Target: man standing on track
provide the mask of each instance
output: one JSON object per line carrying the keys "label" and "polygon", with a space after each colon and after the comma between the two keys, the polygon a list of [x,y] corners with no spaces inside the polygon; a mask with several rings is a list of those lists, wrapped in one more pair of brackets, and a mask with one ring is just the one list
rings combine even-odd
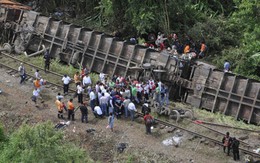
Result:
{"label": "man standing on track", "polygon": [[148,113],[150,112],[146,112],[146,116],[145,114],[144,118],[146,129],[146,134],[151,134],[151,128],[153,121],[153,117]]}
{"label": "man standing on track", "polygon": [[230,152],[231,138],[229,133],[228,131],[224,137],[223,137],[222,141],[223,145],[223,150],[225,154],[226,151],[226,147],[227,149],[227,154],[229,157]]}
{"label": "man standing on track", "polygon": [[63,90],[64,88],[64,95],[67,95],[68,93],[69,88],[69,84],[71,80],[71,78],[65,74],[63,78],[62,79],[64,85]]}
{"label": "man standing on track", "polygon": [[24,83],[24,82],[26,78],[26,73],[25,68],[23,64],[24,63],[21,63],[18,69],[20,76],[21,77],[20,84]]}

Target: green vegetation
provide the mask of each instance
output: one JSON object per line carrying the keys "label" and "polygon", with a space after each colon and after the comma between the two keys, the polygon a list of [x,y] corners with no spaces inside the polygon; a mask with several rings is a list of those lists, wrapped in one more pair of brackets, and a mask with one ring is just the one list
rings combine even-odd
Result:
{"label": "green vegetation", "polygon": [[[224,115],[220,113],[218,113],[212,114],[211,112],[204,110],[198,109],[194,109],[195,113],[195,117],[200,120],[208,121],[209,122],[213,121],[213,123],[223,124],[228,125],[233,127],[237,127],[245,129],[255,130],[259,130],[259,126],[248,124],[247,124],[242,121],[238,121],[233,117]],[[196,117],[197,116],[199,117]]]}
{"label": "green vegetation", "polygon": [[20,126],[20,129],[11,134],[7,142],[4,143],[4,147],[0,149],[0,162],[29,162],[27,163],[34,162],[93,162],[86,154],[84,150],[77,147],[73,144],[65,140],[63,133],[59,131],[55,131],[51,122],[47,122],[45,123],[36,125],[32,127],[27,125]]}
{"label": "green vegetation", "polygon": [[[66,74],[72,78],[77,71],[81,72],[81,70],[76,68],[71,65],[67,65],[61,64],[59,60],[53,60],[51,61],[50,70],[60,74]],[[45,68],[44,67],[44,60],[42,56],[40,56],[29,58],[25,57],[27,56],[21,55],[17,57],[25,62],[28,62],[32,64],[37,65],[39,67]],[[99,78],[98,74],[94,73],[91,73],[90,75],[92,82],[92,83],[96,83],[99,79]]]}

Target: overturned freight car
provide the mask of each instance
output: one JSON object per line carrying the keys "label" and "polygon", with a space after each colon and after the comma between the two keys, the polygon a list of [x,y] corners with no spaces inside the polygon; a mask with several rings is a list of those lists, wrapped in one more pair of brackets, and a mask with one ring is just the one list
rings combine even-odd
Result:
{"label": "overturned freight car", "polygon": [[176,57],[172,57],[167,53],[161,52],[138,45],[134,45],[128,42],[119,40],[112,36],[86,28],[44,16],[39,13],[33,11],[1,6],[0,11],[0,19],[2,34],[1,41],[8,42],[16,53],[21,53],[25,51],[30,54],[41,50],[43,45],[48,48],[53,58],[59,58],[63,61],[78,66],[86,66],[96,72],[103,72],[110,75],[132,76],[147,79],[151,77],[162,80],[169,85],[172,98],[181,100],[199,108],[203,108],[215,112],[220,112],[226,115],[229,115],[249,123],[260,124],[260,96],[259,94],[260,82],[217,70],[214,66],[199,62],[192,62],[189,60],[183,60]]}

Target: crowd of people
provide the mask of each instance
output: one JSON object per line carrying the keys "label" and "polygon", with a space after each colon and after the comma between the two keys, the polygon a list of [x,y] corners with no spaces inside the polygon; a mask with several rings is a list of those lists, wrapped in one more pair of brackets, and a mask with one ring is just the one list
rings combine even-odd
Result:
{"label": "crowd of people", "polygon": [[[76,72],[73,77],[73,81],[67,74],[62,77],[63,85],[63,96],[59,93],[56,98],[56,104],[58,111],[58,118],[63,118],[63,110],[68,110],[68,119],[74,121],[74,113],[76,109],[73,103],[73,99],[70,99],[66,106],[62,101],[68,93],[70,87],[75,90],[74,98],[78,97],[77,98],[77,103],[81,106],[77,107],[81,110],[82,116],[81,121],[88,123],[88,107],[96,118],[108,117],[109,128],[113,131],[114,118],[120,119],[121,117],[127,118],[129,117],[133,122],[135,118],[135,112],[137,112],[137,105],[142,106],[142,112],[144,115],[144,119],[146,126],[151,125],[150,121],[151,117],[149,114],[150,110],[149,105],[151,98],[155,100],[160,105],[169,105],[169,94],[168,87],[160,81],[155,81],[152,79],[142,82],[130,77],[125,78],[119,75],[115,75],[111,77],[103,73],[99,73],[99,81],[93,83],[90,76],[90,72],[87,68],[83,68],[81,72]],[[151,133],[151,131],[150,131],[147,127],[147,134]],[[74,81],[75,86],[69,86],[73,83],[71,82]]]}
{"label": "crowd of people", "polygon": [[146,40],[140,37],[138,40],[134,37],[130,38],[130,42],[134,44],[140,44],[145,46],[148,48],[155,49],[159,51],[166,51],[171,55],[180,57],[186,59],[201,58],[205,57],[208,48],[204,40],[202,40],[198,42],[194,41],[191,37],[186,34],[183,38],[179,39],[178,35],[176,33],[172,33],[167,36],[162,32],[158,32],[157,37],[153,34],[149,34],[147,39]]}

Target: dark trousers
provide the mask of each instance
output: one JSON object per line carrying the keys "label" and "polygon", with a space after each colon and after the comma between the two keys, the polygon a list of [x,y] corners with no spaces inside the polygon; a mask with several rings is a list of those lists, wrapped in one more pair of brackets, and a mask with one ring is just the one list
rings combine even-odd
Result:
{"label": "dark trousers", "polygon": [[72,117],[72,121],[76,120],[74,118],[74,111],[72,110],[68,110],[68,119],[69,121],[71,116]]}
{"label": "dark trousers", "polygon": [[25,75],[20,75],[21,78],[20,83],[21,84],[25,81],[26,77]]}
{"label": "dark trousers", "polygon": [[115,114],[117,119],[121,118],[121,113],[122,115],[121,108],[117,107],[116,107],[115,108]]}
{"label": "dark trousers", "polygon": [[46,70],[49,70],[50,63],[49,62],[45,62],[45,64],[44,69],[46,73]]}
{"label": "dark trousers", "polygon": [[83,94],[81,93],[76,95],[78,95],[78,103],[81,103],[82,105],[83,101]]}
{"label": "dark trousers", "polygon": [[103,115],[108,116],[107,105],[108,104],[100,104],[100,106],[102,110]]}
{"label": "dark trousers", "polygon": [[151,134],[151,124],[147,124],[145,125],[146,127],[146,134]]}
{"label": "dark trousers", "polygon": [[63,118],[63,110],[59,111],[58,112],[58,118],[64,119]]}
{"label": "dark trousers", "polygon": [[68,93],[69,88],[69,84],[64,84],[63,90],[64,88],[64,94]]}
{"label": "dark trousers", "polygon": [[234,150],[233,148],[233,156],[234,160],[239,160],[240,159],[239,154],[239,150]]}
{"label": "dark trousers", "polygon": [[82,114],[81,118],[82,124],[84,122],[84,118],[87,124],[88,122],[88,115],[86,114]]}
{"label": "dark trousers", "polygon": [[94,110],[95,105],[96,107],[96,100],[95,99],[90,101],[90,106],[93,112]]}
{"label": "dark trousers", "polygon": [[224,153],[226,150],[227,147],[227,155],[231,154],[230,153],[230,146],[223,146]]}

